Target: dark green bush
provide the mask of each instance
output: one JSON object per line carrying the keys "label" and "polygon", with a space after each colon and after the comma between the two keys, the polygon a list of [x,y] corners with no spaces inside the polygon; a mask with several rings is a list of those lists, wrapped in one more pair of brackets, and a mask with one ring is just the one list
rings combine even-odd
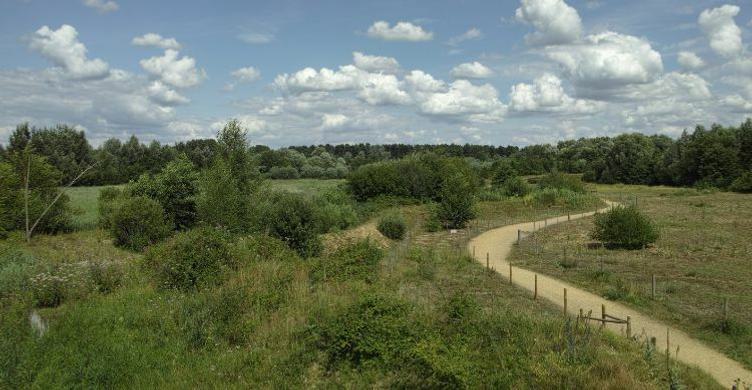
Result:
{"label": "dark green bush", "polygon": [[271,195],[271,199],[266,206],[262,217],[261,226],[270,236],[278,238],[286,243],[291,248],[298,252],[303,257],[317,256],[322,247],[318,234],[319,223],[316,210],[312,201],[303,195],[284,192],[278,192]]}
{"label": "dark green bush", "polygon": [[574,192],[581,193],[587,192],[585,186],[580,177],[574,175],[570,175],[558,172],[551,172],[538,179],[538,188],[541,189],[551,188],[556,189],[566,189]]}
{"label": "dark green bush", "polygon": [[378,231],[388,238],[395,240],[400,240],[404,238],[407,230],[407,225],[403,217],[395,213],[390,213],[385,215],[379,219],[377,226]]}
{"label": "dark green bush", "polygon": [[217,159],[210,168],[205,171],[199,183],[200,192],[197,198],[197,212],[199,220],[211,226],[223,228],[235,233],[250,231],[251,219],[249,214],[251,193],[242,191],[239,187],[237,179],[233,177],[233,171],[225,160]]}
{"label": "dark green bush", "polygon": [[332,253],[325,256],[317,261],[314,266],[313,275],[313,280],[362,280],[369,282],[375,281],[379,274],[379,266],[380,262],[383,257],[383,251],[371,241],[366,239],[350,243],[339,248]]}
{"label": "dark green bush", "polygon": [[112,227],[112,219],[114,212],[118,206],[118,202],[123,200],[124,196],[123,191],[117,187],[108,186],[101,189],[98,198],[98,225],[101,229],[108,230]]}
{"label": "dark green bush", "polygon": [[531,188],[525,179],[518,176],[514,176],[509,178],[503,183],[502,188],[504,195],[512,197],[523,197],[531,192]]}
{"label": "dark green bush", "polygon": [[492,167],[493,171],[492,183],[496,186],[502,186],[509,180],[513,178],[518,176],[518,173],[511,162],[507,159],[496,161]]}
{"label": "dark green bush", "polygon": [[734,180],[729,188],[732,191],[742,193],[752,193],[752,172],[746,172]]}
{"label": "dark green bush", "polygon": [[141,252],[145,247],[167,238],[172,230],[170,225],[165,219],[164,212],[161,206],[154,200],[144,197],[130,197],[119,203],[112,214],[110,231],[114,239],[114,245]]}
{"label": "dark green bush", "polygon": [[174,225],[176,229],[185,230],[195,225],[197,217],[196,202],[196,197],[198,193],[198,173],[195,169],[192,162],[183,155],[167,164],[161,172],[153,176],[144,174],[136,182],[132,182],[129,186],[130,194],[136,196],[145,196],[156,200],[163,208],[166,216]]}
{"label": "dark green bush", "polygon": [[159,287],[168,289],[192,290],[217,284],[229,270],[235,268],[236,260],[232,254],[231,246],[226,233],[211,227],[203,227],[179,233],[167,241],[151,247],[147,250],[144,260],[143,265],[152,275]]}
{"label": "dark green bush", "polygon": [[275,166],[271,167],[268,173],[268,177],[272,179],[299,179],[300,175],[299,171],[294,167],[283,167]]}
{"label": "dark green bush", "polygon": [[458,170],[457,172],[451,173],[445,178],[439,193],[439,201],[435,211],[435,216],[442,224],[446,228],[463,228],[469,220],[475,217],[474,205],[475,203],[475,187],[470,178]]}
{"label": "dark green bush", "polygon": [[605,213],[595,215],[594,227],[590,234],[593,239],[600,241],[610,247],[617,247],[629,249],[636,249],[643,248],[655,242],[659,236],[657,229],[651,221],[633,206],[624,207],[618,206]]}

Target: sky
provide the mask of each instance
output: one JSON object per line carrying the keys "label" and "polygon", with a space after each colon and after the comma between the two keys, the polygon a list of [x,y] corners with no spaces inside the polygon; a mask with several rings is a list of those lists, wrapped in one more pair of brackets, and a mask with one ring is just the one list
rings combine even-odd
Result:
{"label": "sky", "polygon": [[36,127],[66,124],[81,128],[94,146],[113,136],[122,139],[134,134],[144,141],[174,142],[214,136],[228,119],[237,118],[248,130],[250,143],[277,146],[329,143],[460,143],[524,145],[631,132],[677,136],[698,124],[737,125],[752,113],[752,1],[676,0],[530,0],[332,1],[278,0],[274,1],[4,0],[0,2],[0,139],[3,143],[18,123],[28,122]]}

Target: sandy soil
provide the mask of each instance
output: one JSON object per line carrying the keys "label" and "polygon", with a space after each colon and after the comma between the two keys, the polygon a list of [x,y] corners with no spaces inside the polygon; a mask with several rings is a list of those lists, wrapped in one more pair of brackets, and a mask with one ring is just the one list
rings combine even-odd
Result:
{"label": "sandy soil", "polygon": [[[752,372],[748,371],[739,363],[679,330],[651,318],[635,310],[580,289],[560,280],[543,275],[538,274],[538,299],[546,299],[564,308],[564,289],[567,289],[567,312],[573,315],[578,314],[581,308],[585,313],[592,311],[594,317],[601,317],[601,305],[605,305],[607,314],[625,319],[628,315],[631,319],[633,334],[655,337],[658,350],[665,352],[668,338],[672,357],[685,363],[696,366],[708,373],[721,384],[730,388],[737,377],[748,384],[752,384]],[[510,267],[506,259],[518,237],[518,230],[529,232],[569,220],[567,215],[546,220],[510,225],[488,231],[472,239],[468,245],[468,250],[475,255],[476,260],[485,265],[488,253],[489,265],[508,279]],[[535,272],[512,266],[512,283],[533,292],[535,287]],[[625,333],[625,325],[617,324],[608,324],[607,328],[618,333]],[[593,212],[571,215],[571,220],[593,215]]]}

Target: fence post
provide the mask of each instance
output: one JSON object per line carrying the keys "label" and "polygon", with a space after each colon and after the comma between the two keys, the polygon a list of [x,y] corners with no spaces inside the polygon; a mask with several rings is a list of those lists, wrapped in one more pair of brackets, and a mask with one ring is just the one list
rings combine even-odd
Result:
{"label": "fence post", "polygon": [[626,318],[626,332],[627,338],[631,338],[631,316],[628,315]]}
{"label": "fence post", "polygon": [[517,243],[519,246],[521,239],[521,231],[522,230],[518,229],[517,239]]}
{"label": "fence post", "polygon": [[656,278],[655,274],[652,274],[651,291],[651,296],[654,301],[656,297]]}
{"label": "fence post", "polygon": [[534,300],[537,300],[538,294],[538,279],[537,274],[534,274]]}
{"label": "fence post", "polygon": [[670,369],[670,328],[667,327],[666,334],[666,353],[667,365],[667,369]]}
{"label": "fence post", "polygon": [[567,221],[571,221],[571,216],[569,211],[568,210],[567,217]]}
{"label": "fence post", "polygon": [[566,317],[567,313],[567,290],[565,287],[563,291],[564,295],[564,314]]}
{"label": "fence post", "polygon": [[490,270],[490,255],[487,251],[486,262],[487,270]]}
{"label": "fence post", "polygon": [[605,304],[602,304],[602,320],[605,320],[601,322],[601,327],[604,328],[605,328],[606,322],[605,323],[606,317],[606,313]]}
{"label": "fence post", "polygon": [[512,265],[513,264],[509,263],[509,281],[510,285],[513,284],[512,279]]}

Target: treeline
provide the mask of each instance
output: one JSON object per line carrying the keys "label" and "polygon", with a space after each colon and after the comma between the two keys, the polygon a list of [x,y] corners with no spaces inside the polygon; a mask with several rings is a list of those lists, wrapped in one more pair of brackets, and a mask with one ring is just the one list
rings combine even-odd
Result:
{"label": "treeline", "polygon": [[[710,186],[744,192],[752,191],[752,118],[735,127],[713,125],[708,129],[700,125],[676,140],[662,135],[625,134],[614,137],[596,137],[523,147],[456,144],[424,145],[390,144],[386,145],[358,144],[295,146],[277,149],[261,145],[250,147],[249,153],[258,172],[266,177],[276,179],[313,178],[344,178],[359,167],[377,162],[401,159],[412,155],[430,153],[440,156],[462,158],[484,178],[493,177],[500,162],[511,165],[519,175],[536,175],[554,171],[584,174],[584,179],[590,182],[690,186]],[[24,123],[13,132],[5,150],[0,145],[0,160],[30,145],[35,154],[45,157],[50,164],[61,172],[61,183],[67,183],[87,166],[96,163],[96,168],[79,181],[79,185],[120,184],[135,180],[144,173],[151,174],[159,172],[170,162],[183,155],[199,169],[207,168],[219,150],[215,139],[198,139],[166,146],[155,141],[144,145],[134,135],[124,142],[113,138],[96,148],[91,147],[82,131],[63,125],[50,128],[34,128]]]}

